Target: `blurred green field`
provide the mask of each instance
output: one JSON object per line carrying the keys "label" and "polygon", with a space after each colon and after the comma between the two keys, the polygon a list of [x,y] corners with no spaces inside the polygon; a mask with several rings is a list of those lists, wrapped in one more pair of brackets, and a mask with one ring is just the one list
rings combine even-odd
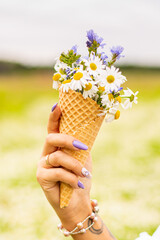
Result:
{"label": "blurred green field", "polygon": [[[120,119],[110,124],[104,123],[94,146],[92,153],[94,165],[93,168],[93,175],[92,198],[97,198],[100,206],[100,214],[108,227],[119,240],[133,240],[138,236],[140,232],[146,231],[151,235],[160,224],[160,107],[160,72],[154,71],[141,72],[139,71],[126,71],[124,73],[129,80],[127,84],[132,90],[139,90],[139,104],[134,106],[131,110],[126,111],[122,110]],[[51,74],[46,72],[28,73],[23,74],[3,75],[0,76],[0,189],[0,240],[33,240],[37,239],[42,240],[57,240],[64,239],[57,230],[56,226],[59,221],[49,204],[46,200],[42,191],[36,180],[36,168],[46,134],[46,126],[48,115],[53,104],[58,101],[58,94],[52,88]]]}

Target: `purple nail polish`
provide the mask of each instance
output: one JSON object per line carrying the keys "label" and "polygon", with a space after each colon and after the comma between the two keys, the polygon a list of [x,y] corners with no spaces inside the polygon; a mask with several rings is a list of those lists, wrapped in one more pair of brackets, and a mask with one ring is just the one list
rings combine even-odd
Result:
{"label": "purple nail polish", "polygon": [[88,146],[77,140],[74,140],[72,144],[73,144],[73,146],[79,149],[83,150],[87,150],[88,148]]}
{"label": "purple nail polish", "polygon": [[83,166],[81,173],[82,171],[82,175],[87,178],[90,179],[92,176],[90,172],[85,168]]}
{"label": "purple nail polish", "polygon": [[58,103],[57,103],[54,105],[53,106],[51,110],[52,113],[56,107]]}
{"label": "purple nail polish", "polygon": [[85,188],[83,184],[79,179],[78,181],[78,187],[84,189]]}

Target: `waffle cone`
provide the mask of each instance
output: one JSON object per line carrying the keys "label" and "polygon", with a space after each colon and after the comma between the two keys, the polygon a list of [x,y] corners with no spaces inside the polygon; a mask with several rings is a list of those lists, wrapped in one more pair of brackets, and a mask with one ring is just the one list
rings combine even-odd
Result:
{"label": "waffle cone", "polygon": [[[99,113],[100,107],[95,101],[90,98],[84,99],[81,93],[76,92],[71,90],[70,89],[68,93],[64,93],[60,88],[59,95],[59,101],[62,114],[60,121],[60,133],[64,133],[72,136],[88,146],[88,150],[86,151],[82,150],[78,151],[70,150],[66,150],[67,153],[79,161],[84,165],[88,157],[99,130],[104,119],[104,116],[98,116],[97,114]],[[60,183],[60,208],[67,207],[72,196],[73,190],[70,185],[64,183]]]}

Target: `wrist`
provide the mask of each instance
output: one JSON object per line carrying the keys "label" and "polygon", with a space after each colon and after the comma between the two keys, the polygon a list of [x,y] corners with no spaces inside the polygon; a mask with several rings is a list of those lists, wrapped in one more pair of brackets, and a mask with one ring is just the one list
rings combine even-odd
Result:
{"label": "wrist", "polygon": [[[99,208],[97,204],[97,200],[91,200],[90,204],[87,206],[89,207],[88,210],[89,210],[91,206],[91,214],[87,214],[87,216],[86,216],[86,212],[83,211],[84,214],[83,215],[81,211],[78,212],[78,218],[75,214],[75,211],[74,213],[74,217],[73,219],[72,217],[70,222],[69,219],[67,221],[63,221],[66,218],[63,218],[63,219],[61,223],[58,226],[59,231],[65,235],[63,236],[74,236],[73,238],[79,240],[81,239],[79,234],[83,234],[87,232],[85,231],[92,229],[92,231],[96,229],[92,228],[95,223],[97,227],[98,225],[99,227],[99,220],[98,216]],[[86,217],[80,220],[82,221],[80,221],[78,220],[79,216],[83,217],[82,216],[82,215]],[[85,208],[86,210],[86,205]],[[87,234],[88,236],[88,231]],[[81,206],[83,206],[82,204]],[[84,209],[83,207],[82,209]],[[72,225],[72,229],[71,227]],[[97,229],[96,230],[97,232]]]}
{"label": "wrist", "polygon": [[70,231],[74,228],[76,227],[77,223],[81,222],[82,221],[88,216],[92,213],[92,208],[90,200],[88,201],[81,202],[81,204],[76,205],[70,209],[70,207],[65,208],[67,209],[62,209],[62,211],[59,217],[64,228]]}

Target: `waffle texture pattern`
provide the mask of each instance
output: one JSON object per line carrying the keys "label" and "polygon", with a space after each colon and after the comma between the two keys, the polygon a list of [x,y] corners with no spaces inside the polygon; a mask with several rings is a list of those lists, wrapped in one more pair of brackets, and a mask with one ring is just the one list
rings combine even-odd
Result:
{"label": "waffle texture pattern", "polygon": [[[59,93],[59,101],[62,114],[60,121],[60,133],[64,133],[76,137],[74,138],[89,146],[87,151],[82,150],[76,151],[70,150],[66,150],[67,153],[79,161],[84,165],[88,157],[92,147],[100,128],[105,116],[100,116],[96,115],[100,112],[100,107],[95,101],[90,98],[84,99],[81,93],[76,92],[71,90],[70,89],[68,93],[64,93],[60,88]],[[67,207],[72,196],[73,190],[70,185],[64,183],[60,183],[60,208]]]}

